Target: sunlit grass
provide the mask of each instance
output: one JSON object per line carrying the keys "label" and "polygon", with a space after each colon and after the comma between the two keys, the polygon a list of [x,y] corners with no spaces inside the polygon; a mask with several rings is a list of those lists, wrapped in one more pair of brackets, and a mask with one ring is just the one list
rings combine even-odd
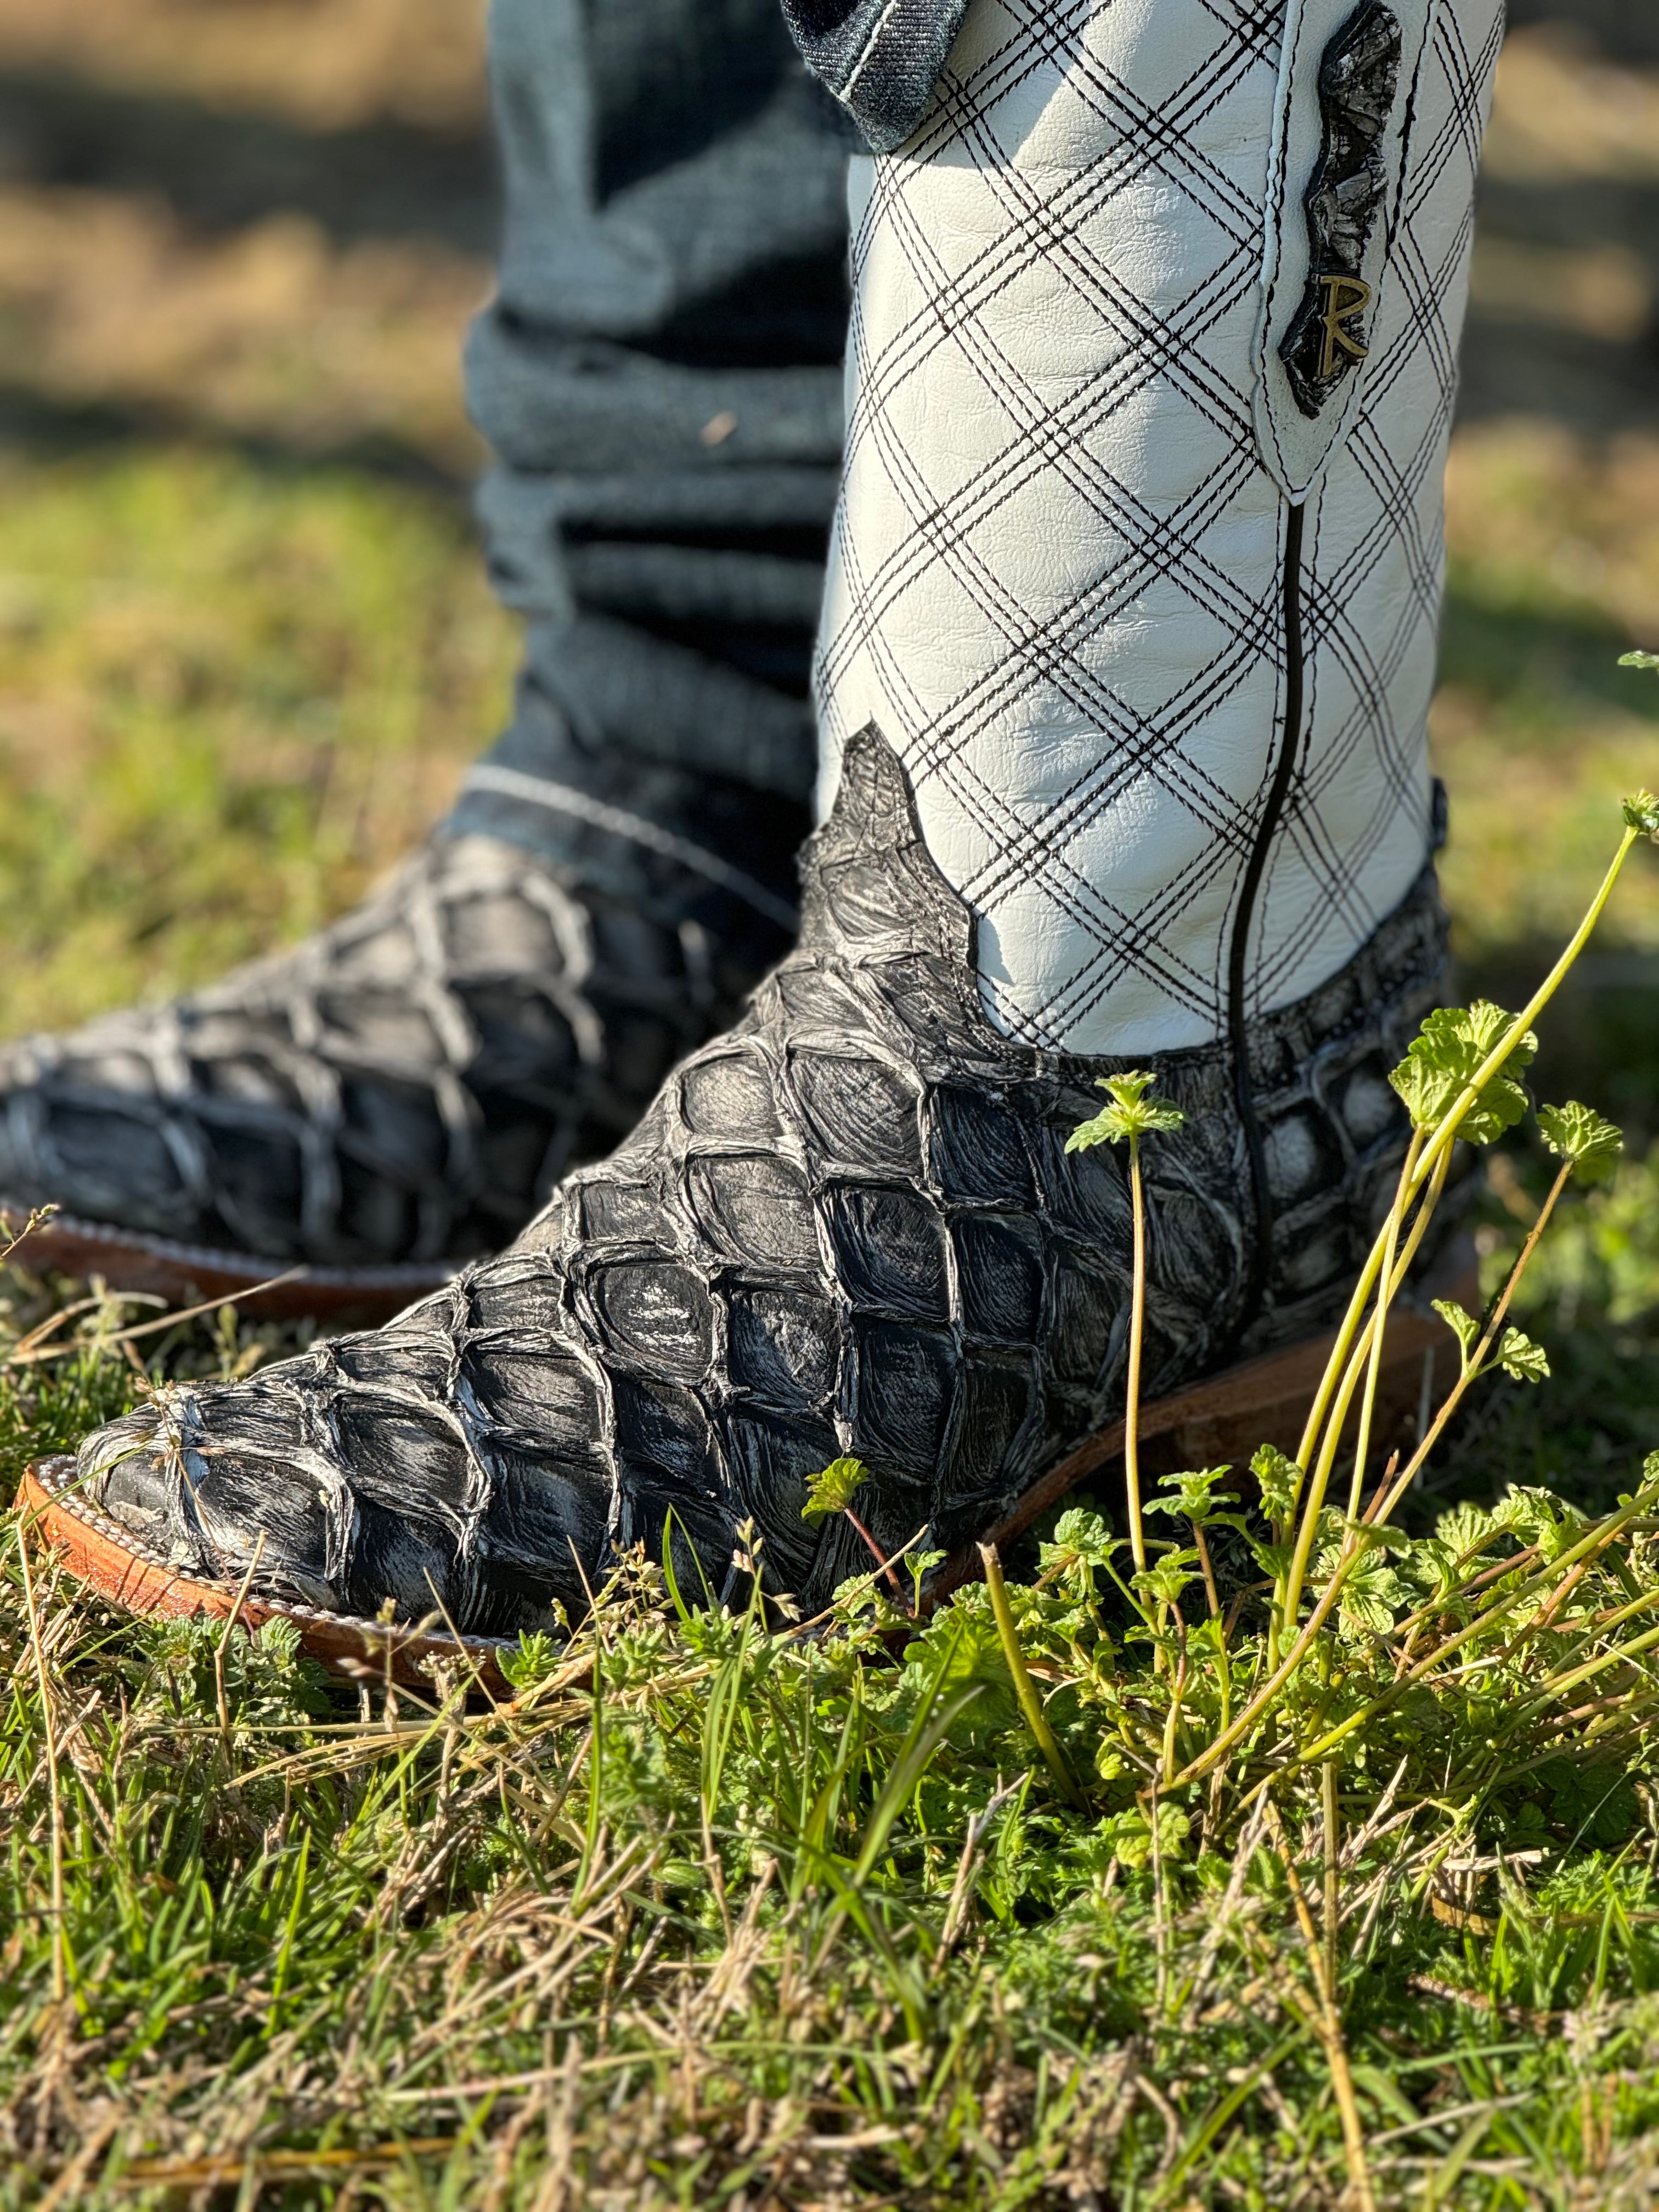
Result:
{"label": "sunlit grass", "polygon": [[[1512,947],[1558,939],[1571,927],[1603,865],[1607,793],[1654,782],[1659,759],[1659,685],[1615,664],[1627,647],[1659,646],[1659,440],[1628,438],[1599,447],[1542,423],[1486,426],[1461,434],[1447,487],[1450,571],[1439,695],[1433,721],[1437,762],[1450,788],[1452,836],[1443,865],[1461,952],[1477,963]],[[1659,855],[1640,855],[1596,950],[1638,949],[1659,955]]]}
{"label": "sunlit grass", "polygon": [[337,913],[442,815],[462,765],[493,735],[504,714],[515,647],[514,627],[487,592],[465,512],[444,496],[346,471],[309,471],[204,452],[117,449],[54,463],[0,462],[0,1034],[68,1023],[102,1008],[200,982]]}
{"label": "sunlit grass", "polygon": [[[1279,1857],[1245,1795],[1264,1753],[1163,1808],[1154,1852],[1142,1784],[1170,1696],[1093,1556],[1086,1513],[1008,1589],[1013,1627],[1086,1806],[1074,1808],[1032,1744],[984,1591],[967,1591],[920,1638],[870,1589],[853,1589],[825,1635],[678,1609],[643,1565],[568,1648],[532,1640],[505,1706],[440,1680],[428,1698],[331,1685],[295,1655],[292,1634],[125,1619],[35,1559],[32,1619],[14,1522],[0,1531],[0,1643],[12,1684],[0,1741],[0,2205],[230,2203],[428,2207],[890,2207],[930,2212],[1348,2205],[1348,2172],[1328,2057],[1310,2025],[1313,1975]],[[1598,1620],[1659,1589],[1651,1526],[1569,1590],[1557,1631],[1439,1677],[1348,1748],[1337,1787],[1339,1863],[1328,1893],[1321,1776],[1304,1769],[1277,1786],[1287,1848],[1320,1922],[1331,1893],[1346,2052],[1382,2206],[1639,2212],[1659,2185],[1659,1811],[1647,1738],[1597,1735],[1548,1705],[1548,1758],[1529,1766],[1516,1701],[1594,1642]],[[1659,1160],[1576,1202],[1527,1300],[1526,1323],[1558,1352],[1564,1323],[1594,1342],[1616,1297],[1620,1357],[1650,1389],[1601,1438],[1608,1487],[1633,1486],[1659,1393],[1659,1257],[1627,1232],[1659,1209]],[[76,1436],[132,1396],[131,1370],[93,1341],[109,1316],[89,1315],[74,1357],[0,1376],[0,1473]],[[1494,1497],[1516,1479],[1577,1492],[1594,1407],[1552,1431],[1547,1395],[1497,1389],[1445,1471],[1453,1489]],[[1363,1638],[1332,1643],[1329,1674],[1340,1711],[1393,1662]],[[173,1371],[210,1372],[237,1355],[234,1334],[196,1325],[161,1352]],[[1645,1712],[1659,1685],[1634,1665],[1601,1679],[1601,1711]],[[44,1296],[16,1281],[3,1333],[14,1343]],[[1330,1717],[1312,1677],[1294,1702],[1297,1728]],[[45,1751],[51,1728],[59,1780],[55,1820]]]}

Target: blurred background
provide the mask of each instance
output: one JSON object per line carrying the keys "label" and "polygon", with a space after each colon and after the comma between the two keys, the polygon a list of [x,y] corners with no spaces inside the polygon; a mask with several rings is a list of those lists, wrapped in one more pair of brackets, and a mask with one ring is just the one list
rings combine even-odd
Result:
{"label": "blurred background", "polygon": [[[480,455],[461,408],[457,342],[489,280],[495,191],[482,78],[483,0],[0,0],[0,1033],[69,1024],[105,1006],[199,982],[337,913],[425,830],[504,712],[516,640],[482,583],[465,500]],[[1468,983],[1513,998],[1577,918],[1614,841],[1620,792],[1659,779],[1659,683],[1614,665],[1631,645],[1659,648],[1659,9],[1628,0],[1516,0],[1487,156],[1463,405],[1449,492],[1453,568],[1435,740],[1454,805],[1447,871]],[[1644,852],[1553,1032],[1552,1054],[1572,1084],[1646,1137],[1659,1115],[1659,855]]]}

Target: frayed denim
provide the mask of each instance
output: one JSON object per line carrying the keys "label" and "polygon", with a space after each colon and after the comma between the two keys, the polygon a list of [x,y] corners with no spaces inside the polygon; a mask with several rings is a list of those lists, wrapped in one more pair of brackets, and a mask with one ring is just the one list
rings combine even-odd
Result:
{"label": "frayed denim", "polygon": [[844,107],[873,151],[891,151],[910,136],[921,120],[966,10],[967,0],[781,0],[785,18],[808,67]]}

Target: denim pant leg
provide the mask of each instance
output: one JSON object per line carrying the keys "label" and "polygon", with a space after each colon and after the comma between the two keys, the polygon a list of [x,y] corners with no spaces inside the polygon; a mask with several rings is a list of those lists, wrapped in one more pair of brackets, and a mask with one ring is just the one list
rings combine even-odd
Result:
{"label": "denim pant leg", "polygon": [[503,601],[528,617],[526,653],[513,724],[468,781],[446,829],[483,831],[560,854],[586,835],[572,815],[526,799],[526,775],[617,802],[708,842],[779,843],[783,884],[815,773],[807,683],[842,441],[842,362],[847,317],[845,163],[850,134],[830,97],[805,72],[774,0],[495,0],[490,20],[491,81],[505,173],[506,213],[497,295],[473,325],[465,356],[469,406],[496,458],[478,493],[492,578]]}

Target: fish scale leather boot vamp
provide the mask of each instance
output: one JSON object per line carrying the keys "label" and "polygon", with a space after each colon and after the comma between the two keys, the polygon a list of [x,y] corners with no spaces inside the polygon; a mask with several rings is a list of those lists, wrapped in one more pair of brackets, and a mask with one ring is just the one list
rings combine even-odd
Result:
{"label": "fish scale leather boot vamp", "polygon": [[158,1010],[122,1012],[64,1038],[33,1039],[0,1052],[0,1194],[16,1203],[56,1202],[70,1213],[191,1245],[335,1264],[459,1258],[497,1247],[522,1226],[570,1160],[601,1155],[627,1131],[677,1056],[725,1022],[784,940],[768,926],[753,953],[691,921],[605,895],[554,863],[490,837],[433,838],[363,908],[291,952],[246,969],[211,990]]}
{"label": "fish scale leather boot vamp", "polygon": [[[676,1069],[635,1133],[605,1164],[572,1175],[519,1242],[378,1334],[344,1337],[236,1385],[175,1386],[82,1449],[92,1496],[150,1546],[199,1572],[240,1575],[261,1544],[258,1582],[333,1609],[427,1613],[436,1594],[460,1626],[505,1633],[574,1605],[617,1547],[676,1545],[683,1573],[726,1589],[739,1525],[757,1524],[767,1583],[814,1607],[868,1559],[843,1522],[813,1529],[800,1517],[810,1476],[841,1451],[856,1452],[874,1478],[860,1503],[880,1543],[953,1546],[988,1524],[1066,1450],[1122,1408],[1131,1227],[1123,1161],[1107,1148],[1067,1158],[1067,1133],[1099,1103],[1093,1080],[1115,1063],[1042,1054],[1002,1038],[981,1011],[969,915],[927,856],[898,760],[872,732],[850,744],[834,815],[807,848],[802,943],[761,988],[739,1027]],[[1257,1219],[1230,1055],[1215,1047],[1167,1054],[1157,1076],[1188,1121],[1147,1150],[1152,1227],[1146,1387],[1160,1392],[1322,1322],[1340,1302],[1397,1170],[1403,1136],[1385,1076],[1442,982],[1444,918],[1428,873],[1353,959],[1315,995],[1252,1026],[1250,1065],[1276,1212],[1260,1289]]]}

